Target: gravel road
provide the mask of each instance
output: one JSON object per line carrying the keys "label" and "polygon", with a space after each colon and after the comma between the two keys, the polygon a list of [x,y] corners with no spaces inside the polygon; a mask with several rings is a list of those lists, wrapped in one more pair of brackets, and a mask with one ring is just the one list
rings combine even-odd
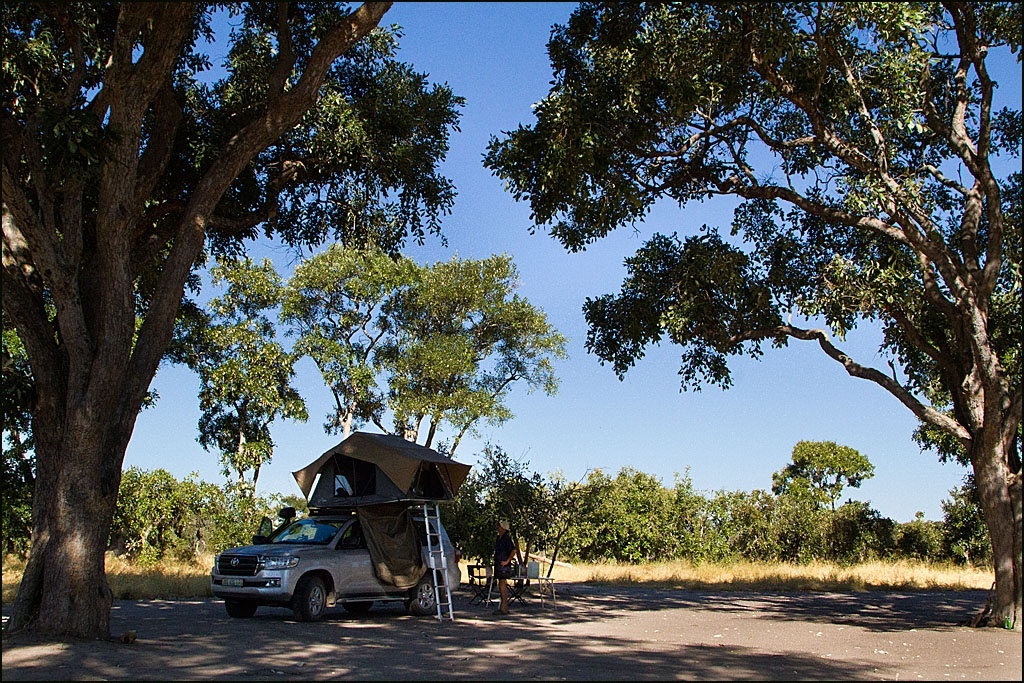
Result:
{"label": "gravel road", "polygon": [[469,594],[460,589],[454,596],[455,621],[407,616],[399,605],[380,604],[365,615],[351,615],[337,608],[321,623],[297,623],[285,609],[261,608],[253,619],[230,619],[217,600],[117,601],[112,612],[111,633],[136,632],[135,642],[97,641],[44,644],[23,633],[3,638],[2,680],[243,680],[250,681],[353,680],[895,680],[1022,680],[1022,640],[1020,632],[963,626],[984,603],[986,592],[737,593],[559,584],[557,604],[531,599],[508,616],[493,615],[493,606],[469,605]]}

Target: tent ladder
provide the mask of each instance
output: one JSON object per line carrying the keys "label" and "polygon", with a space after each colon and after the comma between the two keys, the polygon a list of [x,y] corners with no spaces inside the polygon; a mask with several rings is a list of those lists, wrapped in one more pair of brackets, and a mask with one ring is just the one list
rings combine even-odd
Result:
{"label": "tent ladder", "polygon": [[441,525],[438,504],[424,503],[423,507],[426,530],[428,557],[428,569],[432,572],[438,620],[454,620],[451,591],[448,581],[448,559],[440,533]]}

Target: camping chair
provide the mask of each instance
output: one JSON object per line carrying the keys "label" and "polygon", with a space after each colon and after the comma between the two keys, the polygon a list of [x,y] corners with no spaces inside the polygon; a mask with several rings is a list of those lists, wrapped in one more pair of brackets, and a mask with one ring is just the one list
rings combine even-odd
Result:
{"label": "camping chair", "polygon": [[525,595],[526,591],[530,584],[530,580],[527,575],[526,567],[520,565],[516,565],[516,573],[514,577],[509,579],[508,582],[510,593],[509,603],[518,602],[524,605],[526,604]]}
{"label": "camping chair", "polygon": [[492,573],[490,565],[468,565],[468,584],[472,593],[470,604],[487,604],[489,601],[489,593],[492,581]]}
{"label": "camping chair", "polygon": [[[514,562],[511,566],[513,570],[513,574],[507,580],[509,592],[509,604],[516,602],[526,605],[525,593],[530,583],[524,567]],[[492,601],[494,593],[500,591],[497,580],[492,580],[488,588],[487,595],[487,605]]]}

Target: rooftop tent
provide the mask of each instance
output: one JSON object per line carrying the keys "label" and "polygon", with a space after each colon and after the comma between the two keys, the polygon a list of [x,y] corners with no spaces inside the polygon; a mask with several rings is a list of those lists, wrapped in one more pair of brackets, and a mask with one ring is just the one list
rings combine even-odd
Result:
{"label": "rooftop tent", "polygon": [[442,501],[452,499],[472,467],[441,455],[434,450],[395,436],[356,432],[320,456],[316,461],[292,474],[311,508],[362,506],[401,501]]}

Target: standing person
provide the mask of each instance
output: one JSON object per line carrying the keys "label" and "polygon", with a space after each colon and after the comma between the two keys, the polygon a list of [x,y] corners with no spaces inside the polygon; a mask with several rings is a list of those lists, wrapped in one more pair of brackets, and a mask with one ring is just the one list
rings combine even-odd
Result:
{"label": "standing person", "polygon": [[494,614],[509,614],[509,589],[507,580],[511,574],[512,570],[511,564],[516,555],[516,549],[509,532],[510,526],[508,521],[501,519],[498,523],[494,552],[494,575],[498,580],[500,595],[500,607]]}

